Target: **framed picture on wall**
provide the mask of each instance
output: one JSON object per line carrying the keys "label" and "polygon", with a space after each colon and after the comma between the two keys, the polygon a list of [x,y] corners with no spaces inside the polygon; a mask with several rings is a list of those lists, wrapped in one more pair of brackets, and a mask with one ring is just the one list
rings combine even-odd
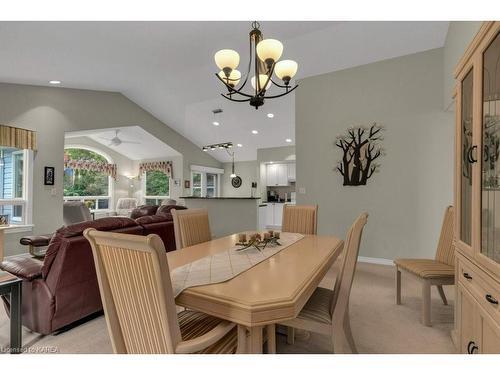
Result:
{"label": "framed picture on wall", "polygon": [[55,177],[55,168],[53,167],[45,167],[44,170],[44,185],[54,185]]}
{"label": "framed picture on wall", "polygon": [[184,183],[184,187],[185,189],[189,189],[190,187],[190,180],[185,180]]}

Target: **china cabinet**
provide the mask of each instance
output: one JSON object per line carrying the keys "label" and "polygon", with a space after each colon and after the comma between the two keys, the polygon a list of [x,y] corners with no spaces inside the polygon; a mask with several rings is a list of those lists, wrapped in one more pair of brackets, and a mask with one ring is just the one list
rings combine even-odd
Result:
{"label": "china cabinet", "polygon": [[455,226],[454,241],[456,252],[456,294],[454,339],[458,351],[462,353],[500,353],[500,148],[500,22],[484,22],[478,33],[467,49],[455,70],[456,86],[456,149],[455,190]]}

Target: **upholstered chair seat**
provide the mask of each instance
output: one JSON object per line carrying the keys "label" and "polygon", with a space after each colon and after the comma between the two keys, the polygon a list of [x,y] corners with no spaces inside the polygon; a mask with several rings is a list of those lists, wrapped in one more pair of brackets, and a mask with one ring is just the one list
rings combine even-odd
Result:
{"label": "upholstered chair seat", "polygon": [[304,319],[326,324],[332,324],[332,317],[330,313],[330,310],[334,296],[333,290],[325,288],[318,287],[313,293],[312,295],[298,315],[298,319]]}
{"label": "upholstered chair seat", "polygon": [[[185,310],[178,313],[178,319],[180,327],[181,335],[183,341],[195,339],[209,332],[223,322],[223,320],[200,312],[189,310]],[[199,354],[235,354],[237,347],[237,328],[235,327],[221,339],[215,343],[200,351],[195,352]]]}
{"label": "upholstered chair seat", "polygon": [[450,265],[437,261],[434,259],[396,259],[394,262],[399,268],[425,279],[439,278],[446,277],[454,277],[454,267]]}

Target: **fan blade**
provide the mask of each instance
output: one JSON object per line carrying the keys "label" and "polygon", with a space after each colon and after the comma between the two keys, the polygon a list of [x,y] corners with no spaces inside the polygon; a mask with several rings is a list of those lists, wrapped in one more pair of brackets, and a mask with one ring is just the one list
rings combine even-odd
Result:
{"label": "fan blade", "polygon": [[112,141],[112,139],[103,137],[97,137],[103,140],[110,141]]}

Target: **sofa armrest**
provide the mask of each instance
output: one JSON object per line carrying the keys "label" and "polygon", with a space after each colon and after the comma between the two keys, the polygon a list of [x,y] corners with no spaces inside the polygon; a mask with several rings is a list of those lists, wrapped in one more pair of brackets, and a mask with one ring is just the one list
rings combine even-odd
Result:
{"label": "sofa armrest", "polygon": [[8,272],[18,277],[26,280],[31,281],[37,278],[40,278],[42,273],[41,270],[43,262],[34,258],[29,254],[20,254],[22,255],[10,256],[5,258],[0,264],[0,269]]}
{"label": "sofa armrest", "polygon": [[48,246],[52,237],[53,237],[53,234],[45,234],[47,235],[42,235],[26,236],[21,238],[20,240],[20,244],[30,246],[37,247]]}

